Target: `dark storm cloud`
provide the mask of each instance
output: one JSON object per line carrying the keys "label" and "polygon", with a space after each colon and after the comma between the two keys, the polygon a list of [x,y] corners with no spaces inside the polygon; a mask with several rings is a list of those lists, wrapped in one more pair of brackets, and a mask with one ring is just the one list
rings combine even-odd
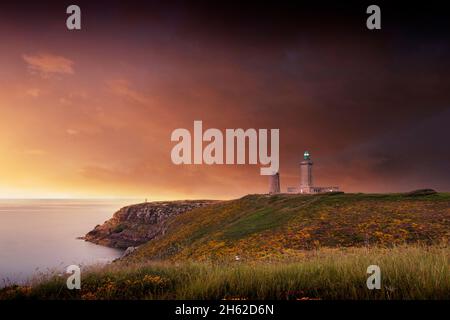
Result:
{"label": "dark storm cloud", "polygon": [[[367,3],[337,3],[316,5],[309,2],[283,3],[253,1],[212,3],[179,1],[168,4],[164,1],[99,1],[79,2],[83,16],[83,30],[78,34],[69,34],[58,25],[64,25],[64,11],[69,2],[51,2],[45,6],[31,1],[28,10],[19,10],[19,4],[9,4],[2,10],[3,22],[7,21],[24,38],[49,40],[67,48],[77,62],[77,55],[84,55],[100,63],[110,55],[122,63],[137,64],[135,82],[151,74],[157,74],[156,80],[152,78],[150,98],[129,89],[130,83],[119,80],[119,90],[144,105],[166,94],[170,111],[178,115],[175,124],[181,126],[191,125],[195,118],[203,119],[210,127],[253,127],[281,129],[281,167],[283,183],[293,185],[298,181],[298,164],[303,150],[310,149],[316,163],[318,184],[339,184],[345,191],[395,191],[423,187],[450,190],[450,148],[448,143],[450,116],[450,70],[449,19],[444,10],[432,1],[417,7],[406,2],[396,4],[382,3],[382,31],[367,31],[365,23]],[[212,175],[204,181],[214,180],[217,185],[220,177]],[[115,180],[117,174],[107,171],[108,179]],[[140,172],[129,180],[139,179]],[[107,172],[91,168],[91,172]],[[141,111],[152,114],[143,106]],[[83,65],[78,63],[77,72]]]}

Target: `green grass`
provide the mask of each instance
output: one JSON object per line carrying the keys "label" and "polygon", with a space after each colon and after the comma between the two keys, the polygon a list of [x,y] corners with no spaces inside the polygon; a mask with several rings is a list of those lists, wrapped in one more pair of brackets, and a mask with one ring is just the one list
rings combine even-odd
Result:
{"label": "green grass", "polygon": [[231,259],[236,255],[254,258],[277,255],[282,257],[293,250],[311,249],[319,247],[342,247],[387,246],[420,243],[433,244],[450,239],[450,194],[444,193],[423,196],[409,197],[404,194],[328,194],[311,196],[282,194],[270,196],[264,195],[249,195],[239,199],[223,202],[197,209],[169,219],[167,231],[164,236],[144,244],[127,259],[137,262],[144,262],[150,259],[170,259],[177,261],[188,259],[207,260],[212,256],[222,259],[224,255]]}
{"label": "green grass", "polygon": [[[102,268],[98,267],[82,270],[82,290],[68,290],[65,286],[65,278],[53,275],[34,280],[29,286],[21,287],[13,286],[0,290],[0,299],[448,299],[450,295],[450,248],[443,246],[401,246],[389,249],[377,248],[324,249],[308,251],[303,259],[279,261],[278,262],[240,261],[224,264],[189,262],[178,263],[160,262],[151,262],[134,264],[116,263]],[[367,267],[373,264],[380,266],[381,270],[382,286],[381,290],[368,290],[366,286],[367,274]]]}
{"label": "green grass", "polygon": [[[82,290],[67,290],[64,277],[53,274],[38,277],[25,286],[10,286],[0,290],[0,299],[272,299],[448,299],[450,295],[450,193],[440,193],[413,197],[402,194],[330,194],[310,196],[298,195],[249,195],[239,199],[221,202],[187,212],[169,219],[165,234],[140,246],[138,250],[119,262],[107,266],[82,269]],[[382,290],[367,290],[367,267],[373,264],[381,266]],[[235,262],[236,254],[241,258]],[[145,232],[139,228],[136,232]]]}
{"label": "green grass", "polygon": [[264,230],[276,228],[282,225],[283,216],[275,213],[273,209],[270,208],[266,209],[261,209],[244,217],[241,218],[235,222],[228,226],[228,228],[223,231],[223,239],[239,239],[248,235]]}

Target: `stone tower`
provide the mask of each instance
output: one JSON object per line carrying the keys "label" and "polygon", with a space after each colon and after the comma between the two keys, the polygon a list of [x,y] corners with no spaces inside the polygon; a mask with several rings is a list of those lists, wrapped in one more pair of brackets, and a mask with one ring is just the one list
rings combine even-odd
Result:
{"label": "stone tower", "polygon": [[312,167],[313,163],[310,158],[310,154],[307,150],[304,153],[304,159],[301,163],[300,166],[301,176],[300,189],[300,193],[310,193],[313,191],[311,191],[313,186]]}
{"label": "stone tower", "polygon": [[279,174],[278,172],[274,174],[269,176],[269,194],[276,194],[280,193],[280,179]]}

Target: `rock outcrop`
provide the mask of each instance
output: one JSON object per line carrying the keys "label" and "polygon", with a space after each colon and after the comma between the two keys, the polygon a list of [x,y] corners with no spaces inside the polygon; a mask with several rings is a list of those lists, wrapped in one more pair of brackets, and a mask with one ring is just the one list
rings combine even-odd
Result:
{"label": "rock outcrop", "polygon": [[432,189],[419,189],[409,192],[405,193],[404,196],[411,197],[418,197],[432,195],[437,193],[438,192]]}
{"label": "rock outcrop", "polygon": [[200,207],[206,206],[217,201],[203,200],[194,200],[190,201],[180,201],[158,202],[144,203],[128,206],[121,209],[114,214],[112,218],[101,225],[98,225],[84,237],[84,240],[106,246],[125,249],[129,247],[135,247],[164,234],[166,229],[166,222],[169,218]]}

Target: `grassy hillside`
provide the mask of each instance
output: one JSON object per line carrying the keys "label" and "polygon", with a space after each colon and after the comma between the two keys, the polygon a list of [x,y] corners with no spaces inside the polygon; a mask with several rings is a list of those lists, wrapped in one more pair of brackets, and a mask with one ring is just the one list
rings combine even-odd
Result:
{"label": "grassy hillside", "polygon": [[[282,262],[258,262],[248,263],[235,261],[227,263],[195,262],[172,263],[166,262],[150,262],[126,265],[114,264],[100,268],[92,267],[88,270],[83,270],[81,290],[67,290],[66,279],[57,274],[38,279],[26,286],[11,286],[0,290],[0,299],[168,299],[284,299],[295,300],[318,299],[448,299],[450,292],[450,266],[449,261],[450,251],[449,247],[408,245],[389,249],[373,248],[322,249],[309,251],[307,256],[296,261]],[[368,290],[366,286],[367,276],[367,266],[375,264],[381,268],[382,276],[381,290]]]}
{"label": "grassy hillside", "polygon": [[[250,195],[236,200],[220,202],[186,212],[167,219],[167,232],[142,245],[130,255],[111,265],[83,268],[81,290],[67,290],[66,277],[56,273],[42,276],[24,286],[9,286],[0,290],[0,299],[211,299],[448,299],[450,292],[450,245],[450,194],[398,194],[376,195],[360,194],[282,195]],[[382,285],[380,290],[367,290],[367,266],[375,264],[382,269]]]}
{"label": "grassy hillside", "polygon": [[404,194],[328,194],[311,196],[282,194],[273,196],[261,195],[249,195],[237,200],[228,201],[193,210],[169,220],[166,234],[141,246],[135,253],[128,257],[128,261],[144,261],[152,259],[186,260],[234,260],[236,255],[242,260],[273,260],[300,257],[304,255],[306,250],[328,247],[379,246],[384,247],[413,243],[430,244],[449,241],[450,237],[450,193],[439,193],[425,196],[408,196]]}

